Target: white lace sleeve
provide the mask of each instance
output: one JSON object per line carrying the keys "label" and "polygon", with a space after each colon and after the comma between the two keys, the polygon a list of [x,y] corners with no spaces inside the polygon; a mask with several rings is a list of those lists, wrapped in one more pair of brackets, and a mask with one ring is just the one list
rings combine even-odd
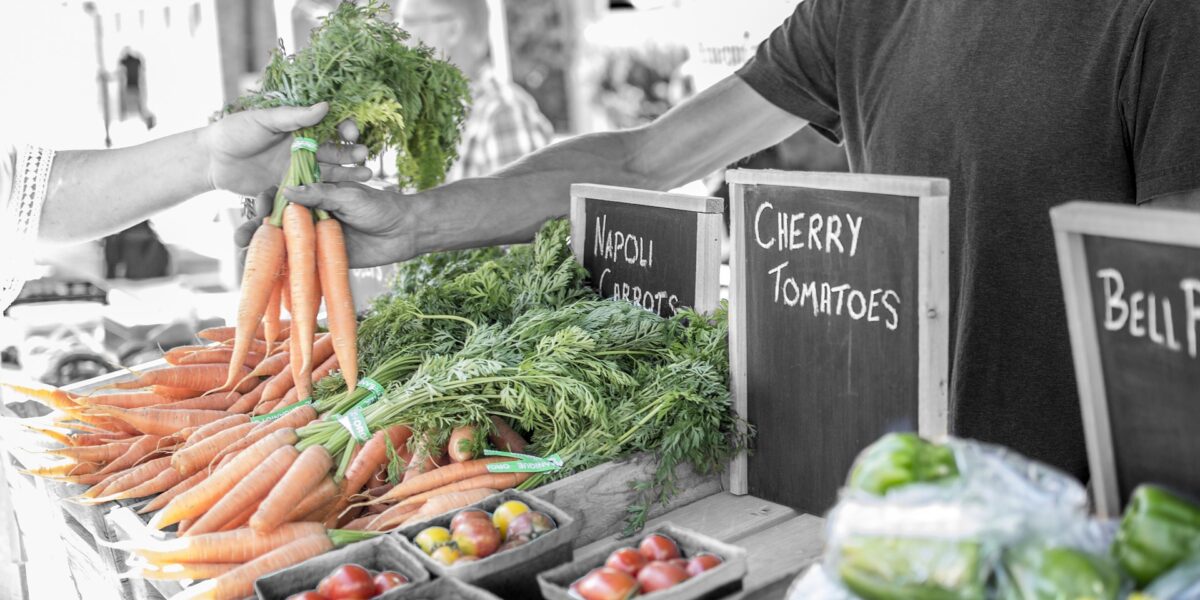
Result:
{"label": "white lace sleeve", "polygon": [[18,149],[10,148],[0,156],[0,205],[3,209],[2,220],[0,224],[0,246],[3,258],[0,264],[0,311],[5,310],[18,295],[32,264],[33,246],[37,240],[42,208],[46,193],[50,173],[55,154],[53,150],[29,146]]}

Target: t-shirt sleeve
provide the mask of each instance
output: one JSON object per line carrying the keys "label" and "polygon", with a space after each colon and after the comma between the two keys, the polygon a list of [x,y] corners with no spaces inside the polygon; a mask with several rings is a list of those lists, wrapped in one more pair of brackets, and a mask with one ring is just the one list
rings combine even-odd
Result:
{"label": "t-shirt sleeve", "polygon": [[1193,0],[1149,0],[1135,38],[1121,89],[1122,108],[1136,176],[1137,202],[1142,203],[1163,195],[1200,189],[1200,44],[1200,3]]}
{"label": "t-shirt sleeve", "polygon": [[736,73],[768,101],[808,121],[821,133],[835,142],[840,144],[842,136],[836,85],[836,54],[838,28],[841,10],[840,0],[804,0],[797,7],[793,14],[761,43],[754,57]]}

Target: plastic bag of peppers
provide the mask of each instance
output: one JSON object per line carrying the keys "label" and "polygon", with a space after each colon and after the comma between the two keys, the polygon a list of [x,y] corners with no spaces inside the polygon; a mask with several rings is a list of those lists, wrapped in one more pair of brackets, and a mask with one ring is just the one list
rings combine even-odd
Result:
{"label": "plastic bag of peppers", "polygon": [[852,468],[838,504],[829,514],[827,551],[818,577],[799,579],[790,597],[823,600],[863,599],[998,600],[1170,600],[1200,597],[1200,510],[1200,505],[1153,485],[1138,488],[1120,525],[1089,519],[1086,490],[1072,477],[1000,447],[952,438],[936,445],[911,434],[889,434],[862,452]]}

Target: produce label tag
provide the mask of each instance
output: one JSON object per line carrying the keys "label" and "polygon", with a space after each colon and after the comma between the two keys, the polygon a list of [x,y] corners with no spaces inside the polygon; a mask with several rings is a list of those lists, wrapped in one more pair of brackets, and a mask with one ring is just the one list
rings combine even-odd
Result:
{"label": "produce label tag", "polygon": [[251,422],[266,422],[273,421],[300,407],[313,404],[310,396],[303,401],[297,402],[269,413],[251,418]]}
{"label": "produce label tag", "polygon": [[492,463],[487,465],[487,471],[494,473],[508,473],[527,472],[534,473],[555,471],[563,467],[563,461],[557,453],[543,458],[534,456],[488,449],[484,451],[484,456],[503,456],[518,459],[510,462]]}
{"label": "produce label tag", "polygon": [[318,145],[315,139],[304,137],[295,137],[291,147],[291,151],[294,152],[301,150],[307,150],[314,153],[318,150]]}
{"label": "produce label tag", "polygon": [[383,386],[374,380],[368,377],[364,377],[358,381],[357,387],[365,389],[369,392],[367,397],[358,403],[358,406],[367,407],[384,394],[385,390]]}
{"label": "produce label tag", "polygon": [[362,413],[362,409],[356,406],[342,415],[338,417],[338,421],[351,435],[357,442],[364,443],[370,440],[371,436],[367,422]]}

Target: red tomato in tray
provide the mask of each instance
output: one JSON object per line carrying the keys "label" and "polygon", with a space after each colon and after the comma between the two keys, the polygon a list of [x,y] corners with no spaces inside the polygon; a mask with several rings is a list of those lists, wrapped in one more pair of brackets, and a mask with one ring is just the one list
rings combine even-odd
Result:
{"label": "red tomato in tray", "polygon": [[326,597],[314,591],[305,591],[288,596],[286,600],[328,600]]}
{"label": "red tomato in tray", "polygon": [[452,540],[465,555],[474,556],[484,558],[496,552],[502,543],[500,531],[490,522],[480,519],[470,519],[460,523],[458,528],[454,530]]}
{"label": "red tomato in tray", "polygon": [[572,585],[571,589],[584,600],[626,600],[637,593],[637,580],[627,573],[610,567],[601,567],[593,570]]}
{"label": "red tomato in tray", "polygon": [[693,577],[703,572],[719,566],[723,562],[721,558],[713,554],[707,553],[703,553],[695,556],[689,560],[686,569],[688,574]]}
{"label": "red tomato in tray", "polygon": [[670,562],[660,561],[654,561],[645,566],[638,574],[637,581],[643,593],[649,593],[670,588],[688,579],[688,574],[683,568]]}
{"label": "red tomato in tray", "polygon": [[637,573],[649,562],[639,551],[631,547],[626,547],[613,551],[606,560],[605,565],[625,572],[636,577]]}
{"label": "red tomato in tray", "polygon": [[376,595],[376,585],[372,576],[365,568],[355,564],[342,565],[321,581],[317,588],[316,592],[331,600],[368,600]]}
{"label": "red tomato in tray", "polygon": [[450,529],[453,533],[465,521],[473,519],[481,519],[491,523],[491,515],[483,510],[475,509],[467,509],[460,512],[453,517],[450,524]]}
{"label": "red tomato in tray", "polygon": [[675,542],[666,536],[659,534],[651,534],[642,540],[639,546],[639,552],[649,561],[665,561],[674,558],[679,558],[681,554]]}
{"label": "red tomato in tray", "polygon": [[381,594],[392,589],[409,583],[409,579],[402,574],[392,571],[384,571],[375,576],[373,580],[376,587],[376,593]]}

